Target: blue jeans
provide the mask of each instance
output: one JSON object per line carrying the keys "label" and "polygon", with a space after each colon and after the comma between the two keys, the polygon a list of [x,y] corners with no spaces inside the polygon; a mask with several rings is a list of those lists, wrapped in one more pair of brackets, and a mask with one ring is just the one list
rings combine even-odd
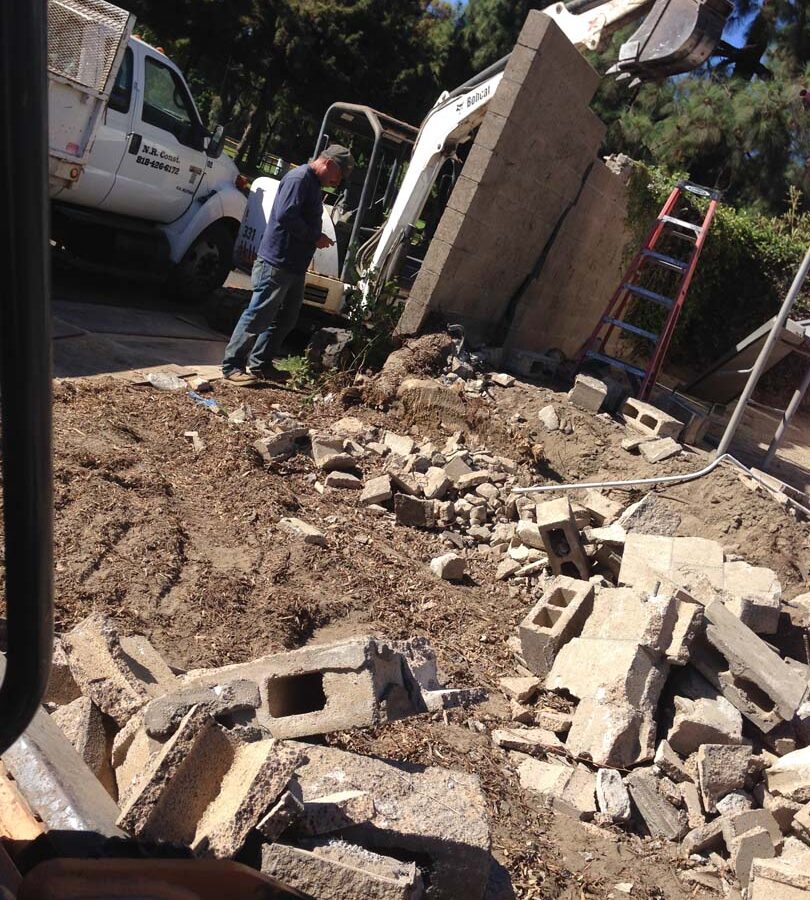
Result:
{"label": "blue jeans", "polygon": [[297,323],[304,297],[305,275],[292,272],[276,267],[258,257],[252,268],[252,285],[253,293],[249,304],[241,316],[226,348],[222,366],[223,372],[226,376],[237,371],[254,370],[269,365],[278,353],[284,341]]}

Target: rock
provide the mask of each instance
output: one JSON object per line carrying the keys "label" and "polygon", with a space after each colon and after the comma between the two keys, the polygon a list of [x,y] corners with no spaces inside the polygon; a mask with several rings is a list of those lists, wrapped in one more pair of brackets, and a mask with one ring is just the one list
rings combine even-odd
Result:
{"label": "rock", "polygon": [[753,799],[750,794],[742,790],[736,790],[731,792],[716,802],[716,810],[721,815],[733,814],[746,811],[753,808]]}
{"label": "rock", "polygon": [[642,456],[650,463],[656,463],[667,459],[681,452],[683,448],[681,445],[671,438],[657,439],[659,440],[646,441],[639,446],[639,450]]}
{"label": "rock", "polygon": [[614,822],[623,823],[629,821],[632,811],[630,797],[619,772],[613,769],[599,769],[597,773],[596,786],[596,793],[599,810],[606,815]]}
{"label": "rock", "polygon": [[392,499],[393,495],[393,491],[391,479],[388,475],[383,475],[366,481],[360,496],[360,502],[364,505],[380,505]]}
{"label": "rock", "polygon": [[434,508],[433,501],[419,500],[404,494],[396,494],[394,498],[394,512],[398,523],[406,526],[424,528],[433,528],[435,524]]}
{"label": "rock", "polygon": [[330,436],[313,436],[311,440],[312,454],[316,467],[324,472],[339,471],[353,471],[356,467],[356,461],[351,454],[344,452],[344,439]]}
{"label": "rock", "polygon": [[608,389],[605,383],[595,378],[578,373],[573,387],[568,395],[568,399],[573,405],[590,412],[599,413],[608,395]]}
{"label": "rock", "polygon": [[505,388],[514,385],[516,379],[512,376],[504,373],[499,373],[497,374],[490,374],[489,379],[492,383]]}
{"label": "rock", "polygon": [[295,518],[281,518],[278,524],[280,529],[294,536],[302,539],[304,543],[323,547],[327,547],[327,542],[326,535],[318,529],[302,520]]}
{"label": "rock", "polygon": [[559,417],[555,408],[553,405],[548,405],[539,411],[538,417],[541,424],[545,427],[546,431],[551,432],[558,430],[560,426],[560,422]]}
{"label": "rock", "polygon": [[715,744],[702,744],[697,752],[698,782],[703,800],[704,808],[707,812],[715,812],[718,800],[730,792],[744,787],[752,756],[750,747]]}
{"label": "rock", "polygon": [[507,677],[499,679],[499,684],[502,690],[508,697],[516,700],[520,703],[530,702],[537,694],[541,686],[541,682],[538,678],[532,677]]}
{"label": "rock", "polygon": [[464,579],[466,567],[466,562],[464,558],[453,553],[449,553],[433,559],[430,564],[431,571],[438,577],[444,580],[449,581],[458,582]]}
{"label": "rock", "polygon": [[363,481],[358,477],[348,472],[342,471],[331,471],[326,477],[324,481],[325,486],[329,488],[334,488],[358,490],[363,490]]}
{"label": "rock", "polygon": [[383,440],[384,445],[394,454],[403,458],[406,458],[414,452],[415,444],[413,440],[409,437],[386,431]]}
{"label": "rock", "polygon": [[452,485],[452,482],[443,468],[432,466],[427,469],[424,493],[426,499],[433,500],[442,500]]}
{"label": "rock", "polygon": [[725,698],[720,697],[715,700],[699,699],[695,701],[676,696],[675,701],[675,717],[667,738],[670,745],[675,752],[685,757],[696,751],[701,744],[740,744],[742,740],[742,715]]}
{"label": "rock", "polygon": [[500,562],[496,571],[496,580],[501,581],[505,581],[514,575],[521,567],[521,563],[509,557],[507,557]]}

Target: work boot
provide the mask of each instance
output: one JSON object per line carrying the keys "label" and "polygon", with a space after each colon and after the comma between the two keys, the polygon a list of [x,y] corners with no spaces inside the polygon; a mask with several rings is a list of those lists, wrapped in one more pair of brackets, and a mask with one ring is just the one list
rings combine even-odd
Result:
{"label": "work boot", "polygon": [[258,380],[254,374],[237,370],[225,375],[224,374],[224,379],[232,384],[245,386],[250,385],[255,385]]}
{"label": "work boot", "polygon": [[286,382],[290,377],[288,372],[277,368],[272,364],[266,364],[259,368],[253,368],[249,370],[248,374],[259,380],[278,382]]}

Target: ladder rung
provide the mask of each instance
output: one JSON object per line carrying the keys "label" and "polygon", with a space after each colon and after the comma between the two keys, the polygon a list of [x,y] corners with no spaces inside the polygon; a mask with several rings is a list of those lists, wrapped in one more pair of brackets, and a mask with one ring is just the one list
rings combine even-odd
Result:
{"label": "ladder rung", "polygon": [[628,283],[624,283],[623,288],[628,291],[652,302],[654,302],[670,310],[675,302],[670,298],[634,284]]}
{"label": "ladder rung", "polygon": [[689,263],[650,249],[646,249],[642,251],[642,256],[650,259],[663,267],[679,271],[685,271],[688,267]]}
{"label": "ladder rung", "polygon": [[593,359],[605,363],[609,366],[622,369],[643,378],[646,374],[644,370],[630,364],[598,352],[589,350],[585,354],[587,358]]}
{"label": "ladder rung", "polygon": [[694,232],[697,237],[702,233],[702,226],[674,217],[666,215],[660,217],[659,221]]}
{"label": "ladder rung", "polygon": [[603,322],[618,328],[632,333],[655,343],[658,339],[658,334],[646,330],[625,321],[609,317],[604,317]]}

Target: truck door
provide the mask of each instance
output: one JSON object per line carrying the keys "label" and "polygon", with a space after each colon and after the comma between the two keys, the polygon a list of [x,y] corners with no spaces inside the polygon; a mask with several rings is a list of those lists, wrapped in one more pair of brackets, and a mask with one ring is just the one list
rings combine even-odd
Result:
{"label": "truck door", "polygon": [[200,121],[189,91],[179,73],[162,58],[147,52],[141,58],[139,103],[128,134],[126,148],[117,172],[114,186],[99,207],[108,211],[160,222],[171,222],[180,217],[189,206],[205,174],[207,158],[202,144],[206,133]]}

